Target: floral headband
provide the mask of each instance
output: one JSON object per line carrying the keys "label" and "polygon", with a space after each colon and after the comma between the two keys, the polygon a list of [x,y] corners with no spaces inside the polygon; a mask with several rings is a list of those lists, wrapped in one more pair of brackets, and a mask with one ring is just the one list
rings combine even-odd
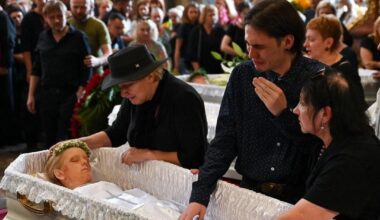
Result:
{"label": "floral headband", "polygon": [[91,151],[87,144],[86,143],[82,141],[77,139],[72,139],[74,140],[69,140],[58,143],[57,146],[49,150],[49,156],[47,157],[57,156],[63,152],[67,149],[72,147],[76,147],[80,148],[85,151],[86,154],[89,158],[91,154]]}

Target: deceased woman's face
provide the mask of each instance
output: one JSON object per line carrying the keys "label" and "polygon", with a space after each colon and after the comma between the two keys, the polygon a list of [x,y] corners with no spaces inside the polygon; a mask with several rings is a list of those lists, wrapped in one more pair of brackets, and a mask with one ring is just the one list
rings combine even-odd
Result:
{"label": "deceased woman's face", "polygon": [[54,169],[54,173],[64,186],[68,188],[73,189],[77,187],[90,182],[92,178],[91,169],[88,156],[82,148],[72,147],[67,149],[62,153],[61,158],[61,165],[59,169]]}

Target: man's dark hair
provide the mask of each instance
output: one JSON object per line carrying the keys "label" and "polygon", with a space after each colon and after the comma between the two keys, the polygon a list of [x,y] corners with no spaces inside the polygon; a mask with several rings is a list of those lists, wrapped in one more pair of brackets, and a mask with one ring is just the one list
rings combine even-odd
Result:
{"label": "man's dark hair", "polygon": [[113,0],[111,1],[115,4],[121,2],[121,3],[126,2],[132,1],[130,0]]}
{"label": "man's dark hair", "polygon": [[254,28],[264,32],[268,35],[277,39],[278,41],[287,35],[294,35],[294,43],[290,51],[296,53],[302,53],[303,44],[305,37],[305,31],[304,24],[294,7],[286,0],[265,0],[261,1],[252,8],[248,14],[245,19],[245,25],[249,25]]}
{"label": "man's dark hair", "polygon": [[6,13],[7,12],[9,16],[14,12],[21,12],[24,16],[25,14],[25,13],[18,4],[9,4],[11,5],[7,5],[5,8]]}
{"label": "man's dark hair", "polygon": [[125,20],[123,16],[119,13],[111,13],[111,14],[108,20],[108,24],[110,21],[113,21],[117,19],[121,20],[119,21],[123,21]]}
{"label": "man's dark hair", "polygon": [[236,6],[236,10],[239,14],[240,13],[246,9],[250,9],[250,6],[248,2],[244,1],[243,1]]}
{"label": "man's dark hair", "polygon": [[332,117],[330,123],[330,131],[333,139],[339,139],[364,133],[368,134],[375,133],[369,125],[367,116],[361,107],[360,103],[358,102],[359,98],[355,89],[351,82],[346,79],[344,75],[335,70],[328,70],[326,73],[320,74],[312,78],[307,82],[306,82],[301,91],[303,99],[306,105],[311,106],[315,114],[324,107],[330,106],[332,110]]}

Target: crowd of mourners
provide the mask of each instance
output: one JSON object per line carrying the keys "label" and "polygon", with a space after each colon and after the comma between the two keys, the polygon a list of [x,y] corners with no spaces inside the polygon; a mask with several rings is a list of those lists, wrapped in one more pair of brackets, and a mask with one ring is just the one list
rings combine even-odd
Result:
{"label": "crowd of mourners", "polygon": [[[218,52],[226,61],[237,55],[232,45],[233,41],[247,54],[247,50],[244,35],[244,18],[250,9],[255,6],[256,1],[250,2],[239,0],[232,1],[216,0],[214,4],[200,4],[193,2],[167,9],[164,0],[98,0],[94,2],[90,0],[68,0],[62,1],[64,9],[63,20],[67,25],[66,33],[76,33],[78,39],[67,43],[63,40],[65,33],[53,40],[49,34],[49,30],[54,29],[54,17],[49,20],[48,15],[49,11],[44,9],[47,0],[7,0],[1,11],[2,48],[0,80],[1,86],[1,118],[4,122],[0,129],[0,145],[13,144],[19,140],[24,140],[30,150],[34,150],[41,141],[41,129],[47,147],[56,141],[70,137],[69,127],[74,102],[83,95],[84,86],[93,74],[102,74],[107,67],[107,57],[114,52],[134,44],[144,44],[158,61],[169,57],[164,67],[175,74],[190,74],[202,68],[203,72],[210,74],[223,72],[220,62],[212,56],[211,51]],[[300,15],[307,26],[306,41],[304,45],[305,55],[352,75],[358,86],[359,93],[363,95],[357,70],[360,64],[366,68],[380,70],[380,53],[375,49],[380,40],[380,19],[376,20],[372,33],[362,40],[359,55],[352,48],[353,40],[346,27],[356,7],[360,7],[352,2],[337,4],[324,0],[311,2],[310,8]],[[333,42],[322,46],[322,41],[331,37]],[[336,59],[340,54],[344,55],[342,59]]]}

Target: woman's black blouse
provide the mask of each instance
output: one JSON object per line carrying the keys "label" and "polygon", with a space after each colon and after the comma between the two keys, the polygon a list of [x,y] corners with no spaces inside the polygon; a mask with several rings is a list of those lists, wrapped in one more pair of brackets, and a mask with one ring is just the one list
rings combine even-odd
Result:
{"label": "woman's black blouse", "polygon": [[112,126],[105,130],[112,143],[113,146],[118,146],[123,144],[128,141],[130,146],[138,148],[145,148],[153,150],[158,150],[166,152],[178,152],[178,158],[182,167],[189,168],[197,168],[203,163],[204,155],[207,144],[207,133],[208,129],[205,112],[204,103],[199,94],[189,85],[166,72],[163,77],[152,100],[148,101],[141,105],[133,105],[127,99],[123,100],[120,110]]}

